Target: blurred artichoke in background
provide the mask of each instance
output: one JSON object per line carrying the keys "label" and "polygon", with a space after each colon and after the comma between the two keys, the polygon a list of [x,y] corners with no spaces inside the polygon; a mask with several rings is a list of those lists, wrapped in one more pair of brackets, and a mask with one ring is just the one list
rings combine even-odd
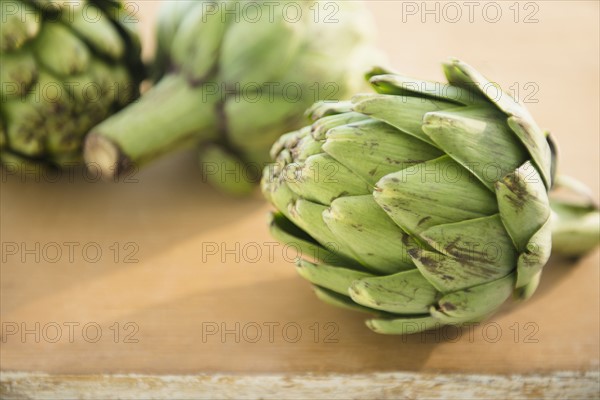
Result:
{"label": "blurred artichoke in background", "polygon": [[81,161],[83,138],[90,128],[137,97],[139,83],[142,77],[139,40],[131,26],[133,19],[118,1],[110,0],[77,1],[7,0],[1,2],[0,61],[0,94],[1,98],[0,119],[0,158],[3,164],[42,163],[46,165],[62,166]]}
{"label": "blurred artichoke in background", "polygon": [[271,233],[282,242],[300,249],[307,259],[299,260],[298,272],[315,285],[318,296],[331,303],[376,314],[367,324],[375,332],[397,334],[416,332],[448,324],[460,324],[482,320],[495,311],[512,293],[523,300],[534,293],[555,239],[558,250],[571,257],[583,253],[598,245],[598,209],[592,203],[579,206],[560,201],[554,214],[551,209],[548,193],[554,182],[555,150],[547,132],[542,132],[525,109],[470,66],[455,60],[443,66],[449,84],[419,81],[381,70],[374,71],[369,80],[378,94],[357,95],[351,102],[317,104],[312,111],[313,125],[282,136],[271,151],[276,163],[265,169],[262,184],[264,194],[279,211],[271,217]]}
{"label": "blurred artichoke in background", "polygon": [[107,177],[147,163],[178,148],[194,145],[199,147],[204,176],[213,184],[231,193],[243,194],[253,189],[260,179],[261,171],[268,159],[269,148],[281,132],[297,128],[304,123],[303,111],[317,100],[342,98],[364,83],[357,79],[374,61],[375,54],[368,45],[371,29],[364,5],[359,2],[285,1],[281,2],[209,1],[170,1],[165,3],[160,13],[157,37],[158,46],[154,76],[161,79],[140,100],[93,129],[85,144],[85,159],[90,166],[99,167]]}

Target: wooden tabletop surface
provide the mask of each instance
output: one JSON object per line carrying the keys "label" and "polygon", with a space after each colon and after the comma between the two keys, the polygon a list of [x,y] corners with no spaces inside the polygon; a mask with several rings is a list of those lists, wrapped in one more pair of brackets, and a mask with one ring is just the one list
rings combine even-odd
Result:
{"label": "wooden tabletop surface", "polygon": [[[0,202],[2,255],[0,306],[2,327],[0,358],[2,373],[36,372],[62,375],[131,374],[201,375],[206,374],[324,374],[409,373],[522,374],[597,373],[599,366],[599,251],[574,263],[553,259],[546,268],[538,294],[524,304],[506,306],[499,314],[474,329],[459,331],[453,328],[405,337],[375,335],[364,326],[363,315],[327,306],[316,299],[309,285],[296,275],[292,262],[294,249],[284,249],[270,237],[265,223],[269,208],[258,192],[248,199],[232,199],[203,184],[194,153],[186,150],[115,183],[100,182],[80,169],[58,177],[2,176]],[[516,22],[508,3],[499,2],[504,17],[492,24],[476,13],[471,24],[466,16],[457,24],[409,14],[404,1],[373,1],[370,5],[378,22],[380,45],[399,71],[431,79],[443,79],[438,63],[450,55],[464,59],[507,88],[516,85],[540,125],[551,130],[560,144],[561,170],[584,181],[599,199],[599,35],[597,2],[539,1],[533,9],[521,9],[520,19],[534,10],[538,23]],[[156,14],[157,2],[138,2],[144,35],[151,38],[151,24]]]}

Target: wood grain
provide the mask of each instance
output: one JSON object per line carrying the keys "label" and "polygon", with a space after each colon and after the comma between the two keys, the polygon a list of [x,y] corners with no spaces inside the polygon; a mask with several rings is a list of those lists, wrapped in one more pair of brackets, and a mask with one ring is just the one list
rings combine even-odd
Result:
{"label": "wood grain", "polygon": [[126,375],[57,375],[22,373],[7,373],[0,382],[0,393],[4,398],[87,399],[112,398],[116,392],[119,399],[263,399],[291,400],[309,398],[347,399],[384,398],[407,399],[423,398],[432,399],[471,399],[494,398],[529,399],[563,399],[568,392],[570,399],[588,400],[597,397],[597,384],[599,377],[598,372],[576,373],[559,373],[539,375],[506,375],[424,374],[397,372],[387,373],[344,375],[337,374],[257,375],[198,374],[193,376],[153,376],[136,374]]}

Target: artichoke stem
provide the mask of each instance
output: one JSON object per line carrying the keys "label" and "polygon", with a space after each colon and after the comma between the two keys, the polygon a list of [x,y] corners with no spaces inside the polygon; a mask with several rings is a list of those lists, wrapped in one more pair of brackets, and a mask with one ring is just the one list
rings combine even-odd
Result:
{"label": "artichoke stem", "polygon": [[584,256],[595,248],[600,241],[600,213],[596,205],[591,203],[587,204],[563,200],[555,200],[551,200],[552,216],[552,253],[559,256],[570,259],[577,259]]}
{"label": "artichoke stem", "polygon": [[92,129],[86,139],[84,147],[84,158],[88,168],[99,169],[104,179],[110,179],[134,167],[138,167],[174,150],[197,143],[206,142],[217,139],[219,123],[215,109],[220,103],[218,96],[207,94],[204,85],[195,86],[189,83],[183,75],[170,74],[166,76],[138,100]]}

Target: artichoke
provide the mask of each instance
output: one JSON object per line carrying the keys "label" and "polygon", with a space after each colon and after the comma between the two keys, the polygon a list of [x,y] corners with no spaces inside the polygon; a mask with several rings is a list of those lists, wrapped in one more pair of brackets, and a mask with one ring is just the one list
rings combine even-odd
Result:
{"label": "artichoke", "polygon": [[117,0],[70,1],[15,0],[2,2],[2,25],[0,35],[0,95],[2,99],[0,111],[0,158],[3,163],[42,163],[46,165],[63,166],[81,161],[83,138],[90,128],[133,100],[137,95],[142,73],[139,41],[131,25],[132,18]]}
{"label": "artichoke", "polygon": [[315,104],[309,113],[316,121],[310,126],[282,136],[271,149],[275,163],[264,169],[262,187],[264,194],[278,211],[271,217],[271,232],[278,240],[301,251],[304,258],[298,261],[298,273],[316,286],[317,296],[330,303],[376,314],[366,324],[378,333],[397,334],[416,332],[446,325],[458,325],[482,320],[492,314],[513,294],[521,300],[530,297],[538,285],[543,266],[550,257],[553,225],[557,228],[559,246],[565,255],[576,256],[598,245],[598,208],[589,204],[578,206],[561,200],[556,208],[565,218],[550,209],[549,191],[555,180],[555,147],[548,133],[541,130],[525,109],[469,65],[456,60],[443,65],[449,84],[413,80],[379,68],[368,76],[377,93],[357,95],[349,102]]}
{"label": "artichoke", "polygon": [[[252,190],[260,179],[262,169],[269,160],[269,149],[281,132],[299,128],[304,122],[302,112],[317,100],[342,98],[363,83],[348,66],[367,69],[375,54],[368,45],[371,29],[363,4],[356,2],[336,2],[335,21],[328,21],[322,7],[335,4],[312,1],[293,2],[196,1],[192,2],[169,1],[161,9],[157,32],[158,48],[154,76],[161,79],[139,101],[94,128],[85,143],[85,158],[90,167],[100,168],[104,176],[109,177],[146,164],[160,156],[182,147],[196,146],[200,149],[199,158],[206,180],[226,191],[242,194]],[[320,7],[322,11],[318,19],[315,13]]]}

